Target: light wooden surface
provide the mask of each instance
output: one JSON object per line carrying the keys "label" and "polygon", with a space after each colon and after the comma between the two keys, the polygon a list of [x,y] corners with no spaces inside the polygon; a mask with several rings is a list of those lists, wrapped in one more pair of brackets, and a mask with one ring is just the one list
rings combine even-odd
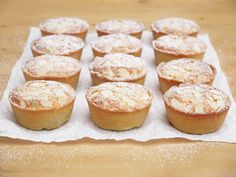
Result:
{"label": "light wooden surface", "polygon": [[[57,176],[121,176],[152,177],[156,176],[181,177],[236,177],[236,144],[232,144],[212,142],[196,142],[180,139],[162,140],[143,143],[129,140],[125,141],[98,141],[87,139],[62,143],[55,143],[45,144],[11,139],[2,137],[0,140],[0,177],[18,177]],[[236,1],[232,0],[222,0],[212,1],[200,0],[182,1],[126,0],[113,1],[103,0],[80,1],[76,0],[67,1],[65,0],[57,0],[50,1],[46,0],[30,1],[23,0],[19,1],[5,0],[0,0],[0,44],[1,48],[0,53],[0,95],[2,94],[12,68],[16,61],[20,56],[29,32],[29,27],[37,25],[41,20],[49,17],[62,16],[79,16],[89,21],[92,29],[96,22],[114,17],[119,18],[133,18],[142,22],[149,28],[150,23],[156,19],[172,16],[177,16],[190,18],[198,22],[204,32],[208,32],[220,58],[221,64],[228,78],[234,96],[236,96],[236,42]]]}

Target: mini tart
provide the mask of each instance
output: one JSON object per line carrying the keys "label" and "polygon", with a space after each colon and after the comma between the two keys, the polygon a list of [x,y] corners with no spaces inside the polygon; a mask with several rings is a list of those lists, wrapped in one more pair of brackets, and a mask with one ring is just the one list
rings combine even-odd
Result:
{"label": "mini tart", "polygon": [[160,63],[157,67],[157,72],[159,80],[161,93],[162,92],[163,93],[173,86],[177,86],[181,84],[181,83],[200,84],[205,84],[212,85],[216,75],[216,71],[215,67],[211,65],[196,59],[190,59],[184,58],[182,59],[172,60],[172,61]]}
{"label": "mini tart", "polygon": [[200,30],[200,28],[198,24],[191,20],[182,18],[178,18],[170,17],[172,18],[167,18],[155,21],[152,23],[151,27],[153,34],[154,39],[156,39],[161,36],[170,34],[182,36],[191,36],[196,37],[198,34]]}
{"label": "mini tart", "polygon": [[32,42],[31,45],[31,49],[34,57],[46,54],[58,55],[65,56],[69,56],[78,59],[80,59],[83,47],[84,47],[84,43],[83,40],[77,37],[72,36],[68,35],[48,35],[50,36],[45,36],[39,39]]}
{"label": "mini tart", "polygon": [[35,80],[37,81],[31,81],[27,82],[23,85],[16,88],[11,91],[9,97],[9,101],[12,107],[16,120],[21,126],[31,130],[54,129],[59,127],[63,124],[69,120],[73,108],[75,97],[75,92],[73,88],[69,85],[54,81]]}
{"label": "mini tart", "polygon": [[150,108],[152,102],[153,96],[150,90],[143,86],[139,84],[130,83],[124,82],[107,82],[90,88],[86,93],[86,97],[89,107],[92,120],[97,126],[103,129],[112,130],[116,130],[120,131],[142,126],[145,120]]}
{"label": "mini tart", "polygon": [[58,18],[55,18],[47,19],[39,24],[39,27],[43,36],[57,34],[66,34],[75,36],[85,40],[86,36],[88,31],[89,25],[86,21],[79,18],[73,17],[62,17]]}
{"label": "mini tart", "polygon": [[184,58],[189,58],[202,59],[206,51],[207,47],[202,41],[193,37],[187,36],[186,36],[166,35],[165,35],[153,41],[153,46],[157,64],[175,59]]}
{"label": "mini tart", "polygon": [[107,54],[112,53],[124,53],[133,55],[140,58],[142,50],[142,45],[140,40],[132,36],[126,34],[122,34],[118,33],[120,34],[112,34],[99,37],[95,39],[91,42],[91,46],[93,51],[94,57],[98,56],[102,57]]}
{"label": "mini tart", "polygon": [[183,132],[191,134],[204,134],[214,132],[219,129],[222,124],[223,123],[231,104],[229,97],[221,91],[215,88],[208,85],[202,84],[193,85],[189,84],[182,84],[178,87],[174,86],[164,93],[164,99],[165,105],[166,107],[167,117],[170,123],[177,129]]}
{"label": "mini tart", "polygon": [[143,24],[138,22],[134,20],[128,19],[109,19],[111,20],[104,21],[96,25],[96,29],[98,36],[101,36],[116,33],[123,33],[131,35],[140,39],[143,31],[144,30],[144,26]]}
{"label": "mini tart", "polygon": [[89,66],[89,68],[92,80],[94,85],[98,85],[105,82],[128,82],[140,84],[144,84],[145,79],[147,72],[147,65],[144,60],[138,57],[135,57],[131,55],[119,53],[115,53],[117,54],[108,54],[103,57],[96,57],[94,62],[92,62]]}
{"label": "mini tart", "polygon": [[76,89],[78,82],[80,74],[81,69],[81,65],[79,61],[73,58],[69,57],[53,55],[43,55],[36,57],[33,59],[26,62],[25,64],[22,68],[23,73],[26,81],[35,80],[52,80],[64,83],[71,85],[74,89]]}

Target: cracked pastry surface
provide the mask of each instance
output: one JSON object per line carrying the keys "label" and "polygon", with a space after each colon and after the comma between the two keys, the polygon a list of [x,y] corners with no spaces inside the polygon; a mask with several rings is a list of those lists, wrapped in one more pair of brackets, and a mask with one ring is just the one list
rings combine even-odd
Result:
{"label": "cracked pastry surface", "polygon": [[144,30],[144,26],[143,24],[138,22],[134,20],[128,19],[109,19],[111,20],[104,21],[96,25],[96,30],[102,31],[105,32],[112,34],[113,33],[124,33],[128,34],[132,33],[136,33]]}
{"label": "cracked pastry surface", "polygon": [[61,34],[65,34],[72,33],[70,34],[76,33],[80,33],[85,31],[88,30],[89,26],[87,22],[86,21],[79,18],[73,17],[61,17],[57,18],[54,18],[48,19],[44,21],[39,24],[39,28],[44,31],[51,32],[49,33]]}
{"label": "cracked pastry surface", "polygon": [[45,54],[64,55],[69,54],[73,52],[77,51],[83,48],[84,47],[84,43],[83,40],[77,37],[72,36],[68,35],[63,35],[59,34],[61,35],[51,35],[42,37],[39,39],[32,42],[31,46],[32,50],[39,52],[37,53]]}
{"label": "cracked pastry surface", "polygon": [[157,68],[158,75],[162,78],[173,80],[180,82],[197,83],[208,83],[215,79],[216,72],[215,68],[213,66],[199,60],[195,59],[192,59],[184,58],[182,59],[172,60],[168,62],[163,62],[158,65]]}
{"label": "cracked pastry surface", "polygon": [[165,103],[169,106],[178,111],[183,112],[189,114],[210,114],[215,113],[222,112],[229,108],[231,104],[229,98],[226,94],[219,90],[215,88],[208,85],[202,84],[193,85],[189,84],[182,84],[178,87],[174,86],[169,89],[169,90],[165,92],[164,97]]}
{"label": "cracked pastry surface", "polygon": [[199,25],[192,20],[182,18],[170,17],[171,18],[166,18],[153,22],[151,26],[154,31],[158,33],[168,34],[181,35],[190,35],[198,33],[200,30],[200,29]]}
{"label": "cracked pastry surface", "polygon": [[145,87],[141,85],[137,84],[122,82],[107,82],[109,83],[104,83],[100,85],[92,87],[87,91],[86,96],[87,100],[93,105],[102,109],[114,112],[130,112],[143,109],[151,105],[153,97],[152,92]]}
{"label": "cracked pastry surface", "polygon": [[206,44],[205,44],[201,41],[200,40],[190,36],[186,36],[168,35],[164,35],[166,36],[161,36],[161,37],[153,41],[153,45],[154,49],[160,52],[173,55],[192,55],[201,54],[205,52],[207,47],[206,48]]}
{"label": "cracked pastry surface", "polygon": [[117,33],[118,34],[111,34],[99,37],[95,39],[91,42],[91,47],[96,50],[101,52],[110,53],[125,53],[134,52],[140,50],[142,47],[141,41],[138,39],[130,35]]}
{"label": "cracked pastry surface", "polygon": [[41,78],[42,77],[65,77],[74,75],[80,72],[82,66],[81,65],[79,61],[73,58],[69,57],[54,55],[43,55],[39,56],[34,58],[34,59],[27,61],[22,69],[22,70],[32,76]]}
{"label": "cracked pastry surface", "polygon": [[94,61],[89,65],[89,69],[91,74],[94,74],[101,78],[106,79],[112,81],[125,81],[134,80],[143,77],[147,72],[147,65],[145,61],[139,57],[135,57],[131,55],[121,53],[117,53],[115,54],[110,54],[106,55],[103,57],[96,57]]}
{"label": "cracked pastry surface", "polygon": [[9,100],[13,105],[23,109],[32,110],[39,110],[56,109],[64,106],[74,101],[75,97],[75,93],[74,89],[70,86],[69,85],[53,81],[35,80],[37,81],[31,81],[27,82],[23,85],[16,88],[12,90],[9,96]]}

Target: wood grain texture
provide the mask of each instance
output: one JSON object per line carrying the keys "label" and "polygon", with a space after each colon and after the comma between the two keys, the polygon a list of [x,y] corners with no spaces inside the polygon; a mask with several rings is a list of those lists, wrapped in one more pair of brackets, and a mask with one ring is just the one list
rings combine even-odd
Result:
{"label": "wood grain texture", "polygon": [[[138,176],[160,177],[165,176],[172,177],[236,177],[236,145],[234,144],[211,142],[195,142],[182,139],[174,139],[153,141],[142,143],[129,140],[125,141],[98,141],[87,139],[62,143],[49,143],[51,144],[37,143],[7,138],[0,138],[0,177],[11,177],[64,176]],[[92,30],[97,22],[111,18],[132,18],[142,22],[149,28],[151,22],[157,19],[165,17],[176,16],[190,18],[196,21],[202,27],[202,31],[209,33],[211,40],[216,48],[221,64],[230,84],[233,95],[236,96],[236,51],[236,1],[232,0],[222,0],[208,1],[204,0],[174,1],[167,0],[163,1],[159,0],[121,0],[117,1],[101,0],[94,0],[86,1],[72,0],[68,1],[64,0],[45,0],[31,1],[23,0],[19,1],[15,0],[0,0],[0,44],[1,48],[0,53],[0,95],[1,95],[7,83],[12,68],[17,60],[20,56],[28,35],[30,26],[36,26],[42,20],[46,18],[58,16],[78,16],[89,21]]]}

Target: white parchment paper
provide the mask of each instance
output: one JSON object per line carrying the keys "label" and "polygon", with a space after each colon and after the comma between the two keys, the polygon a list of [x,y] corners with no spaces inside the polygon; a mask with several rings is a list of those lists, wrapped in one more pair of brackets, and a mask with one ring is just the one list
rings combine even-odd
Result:
{"label": "white parchment paper", "polygon": [[53,130],[33,131],[23,128],[16,123],[11,107],[8,101],[8,95],[11,90],[25,82],[21,69],[22,65],[33,57],[30,48],[30,43],[34,40],[40,37],[40,32],[38,28],[32,26],[28,40],[21,58],[17,62],[13,69],[7,86],[0,103],[0,136],[29,140],[40,142],[59,142],[80,139],[84,137],[88,137],[94,139],[113,139],[118,140],[131,139],[139,141],[146,141],[154,139],[169,138],[174,138],[179,137],[194,140],[212,141],[231,142],[236,142],[236,114],[235,103],[233,100],[226,77],[221,68],[219,63],[219,59],[211,43],[207,34],[199,35],[199,39],[208,45],[208,49],[204,57],[204,61],[214,65],[217,70],[217,75],[214,84],[214,86],[224,91],[231,98],[232,104],[231,108],[228,113],[227,117],[220,130],[214,133],[203,135],[192,135],[183,133],[177,130],[170,125],[167,120],[161,92],[159,90],[159,84],[155,68],[155,62],[153,50],[151,45],[152,37],[151,32],[145,31],[142,38],[143,46],[143,50],[142,57],[146,60],[149,65],[149,71],[147,75],[145,85],[153,91],[154,95],[154,100],[148,116],[143,126],[139,128],[121,132],[108,131],[97,128],[90,119],[87,103],[84,95],[86,91],[91,85],[91,80],[87,65],[93,60],[93,57],[89,42],[96,37],[95,33],[88,34],[85,48],[84,48],[81,61],[83,66],[78,87],[76,91],[77,95],[72,115],[70,120],[60,128]]}

